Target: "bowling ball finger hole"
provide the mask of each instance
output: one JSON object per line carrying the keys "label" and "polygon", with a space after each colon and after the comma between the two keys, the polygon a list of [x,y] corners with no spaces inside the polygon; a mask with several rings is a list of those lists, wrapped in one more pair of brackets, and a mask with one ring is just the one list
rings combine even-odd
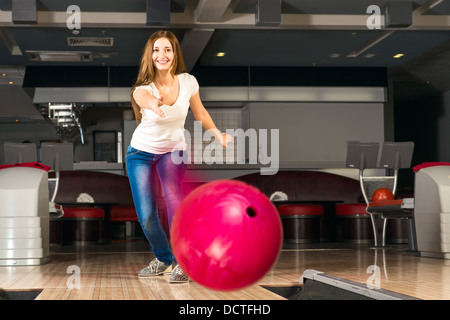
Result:
{"label": "bowling ball finger hole", "polygon": [[256,214],[256,210],[252,207],[248,207],[246,210],[247,215],[251,217],[255,217],[257,213]]}

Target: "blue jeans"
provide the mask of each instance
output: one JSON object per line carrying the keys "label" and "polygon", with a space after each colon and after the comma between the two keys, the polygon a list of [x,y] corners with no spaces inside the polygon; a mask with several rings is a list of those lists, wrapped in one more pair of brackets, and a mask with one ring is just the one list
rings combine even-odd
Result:
{"label": "blue jeans", "polygon": [[[175,260],[167,237],[161,225],[158,215],[155,190],[155,183],[159,176],[167,209],[168,215],[169,229],[174,215],[184,196],[184,192],[182,183],[186,167],[186,161],[181,161],[181,164],[175,164],[172,160],[171,153],[159,154],[154,154],[141,151],[133,148],[129,146],[127,151],[126,160],[126,165],[134,203],[139,221],[145,235],[151,245],[156,258],[160,261],[170,264]],[[176,150],[178,159],[186,156],[186,152]]]}

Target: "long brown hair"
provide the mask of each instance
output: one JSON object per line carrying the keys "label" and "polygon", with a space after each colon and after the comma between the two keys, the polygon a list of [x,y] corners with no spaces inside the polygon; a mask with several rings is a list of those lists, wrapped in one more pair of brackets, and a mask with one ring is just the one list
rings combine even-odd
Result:
{"label": "long brown hair", "polygon": [[171,71],[172,76],[180,74],[186,71],[186,70],[179,42],[175,35],[169,31],[160,30],[152,34],[149,38],[145,46],[141,61],[137,79],[130,92],[131,102],[137,123],[141,120],[141,115],[140,108],[134,100],[133,93],[136,87],[143,85],[148,85],[154,81],[156,74],[156,69],[153,63],[152,57],[154,44],[159,38],[167,38],[171,44],[174,52],[174,59]]}

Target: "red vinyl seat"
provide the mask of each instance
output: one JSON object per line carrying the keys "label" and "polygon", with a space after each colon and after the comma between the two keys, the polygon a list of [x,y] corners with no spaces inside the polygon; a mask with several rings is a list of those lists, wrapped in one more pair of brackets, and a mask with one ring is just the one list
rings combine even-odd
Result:
{"label": "red vinyl seat", "polygon": [[365,203],[355,203],[349,204],[344,203],[340,204],[336,204],[336,215],[339,216],[352,216],[367,215],[368,217],[369,213],[366,211],[366,207],[367,207]]}
{"label": "red vinyl seat", "polygon": [[72,218],[74,219],[83,218],[90,219],[88,218],[95,219],[103,219],[105,214],[103,209],[94,207],[77,207],[65,206],[63,207],[64,213],[63,218],[66,219]]}
{"label": "red vinyl seat", "polygon": [[287,204],[285,205],[281,205],[277,207],[278,213],[279,211],[280,216],[319,216],[324,214],[324,211],[322,206],[317,204]]}

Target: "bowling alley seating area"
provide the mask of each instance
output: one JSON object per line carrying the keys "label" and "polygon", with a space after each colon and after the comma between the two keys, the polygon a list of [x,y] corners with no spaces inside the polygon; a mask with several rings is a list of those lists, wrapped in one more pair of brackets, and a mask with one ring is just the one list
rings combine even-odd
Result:
{"label": "bowling alley seating area", "polygon": [[[262,175],[257,173],[240,176],[234,179],[249,183],[256,187],[269,197],[276,192],[283,192],[286,196],[285,201],[274,201],[282,220],[285,236],[285,243],[295,244],[329,242],[373,243],[373,232],[358,180],[331,173],[315,171],[280,171],[275,175]],[[50,223],[51,243],[67,244],[87,242],[92,243],[107,243],[111,240],[123,239],[134,235],[136,230],[140,230],[137,224],[137,218],[127,177],[110,173],[91,171],[71,170],[73,171],[61,171],[59,187],[55,202],[63,206],[66,214],[61,218],[52,218]],[[404,236],[396,220],[392,225],[388,235],[391,239],[404,241]],[[167,231],[166,209],[161,192],[158,205],[163,226]],[[184,186],[187,194],[199,186],[202,182],[186,182]]]}
{"label": "bowling alley seating area", "polygon": [[358,180],[331,173],[316,171],[280,171],[274,176],[255,174],[246,175],[238,178],[240,180],[256,186],[268,196],[276,192],[283,192],[287,199],[274,202],[282,220],[286,244],[302,244],[326,242],[373,243],[373,233],[369,217],[365,209],[366,207]]}
{"label": "bowling alley seating area", "polygon": [[[59,187],[56,195],[55,202],[63,207],[64,213],[63,217],[52,217],[50,223],[50,242],[56,244],[73,244],[96,243],[101,244],[108,243],[112,240],[122,239],[134,236],[140,229],[133,201],[128,177],[121,175],[106,172],[77,170],[60,171]],[[163,228],[167,230],[168,226],[165,213],[166,208],[160,191],[157,203]],[[186,184],[186,191],[189,192],[200,184]],[[160,187],[158,183],[155,187],[158,191]]]}
{"label": "bowling alley seating area", "polygon": [[91,171],[71,170],[73,171],[61,171],[58,191],[55,200],[56,203],[62,205],[64,212],[63,218],[52,218],[50,222],[50,239],[51,243],[56,243],[63,244],[87,242],[100,243],[107,243],[111,238],[111,224],[119,223],[133,223],[137,221],[131,194],[128,178],[124,176],[110,173]]}

